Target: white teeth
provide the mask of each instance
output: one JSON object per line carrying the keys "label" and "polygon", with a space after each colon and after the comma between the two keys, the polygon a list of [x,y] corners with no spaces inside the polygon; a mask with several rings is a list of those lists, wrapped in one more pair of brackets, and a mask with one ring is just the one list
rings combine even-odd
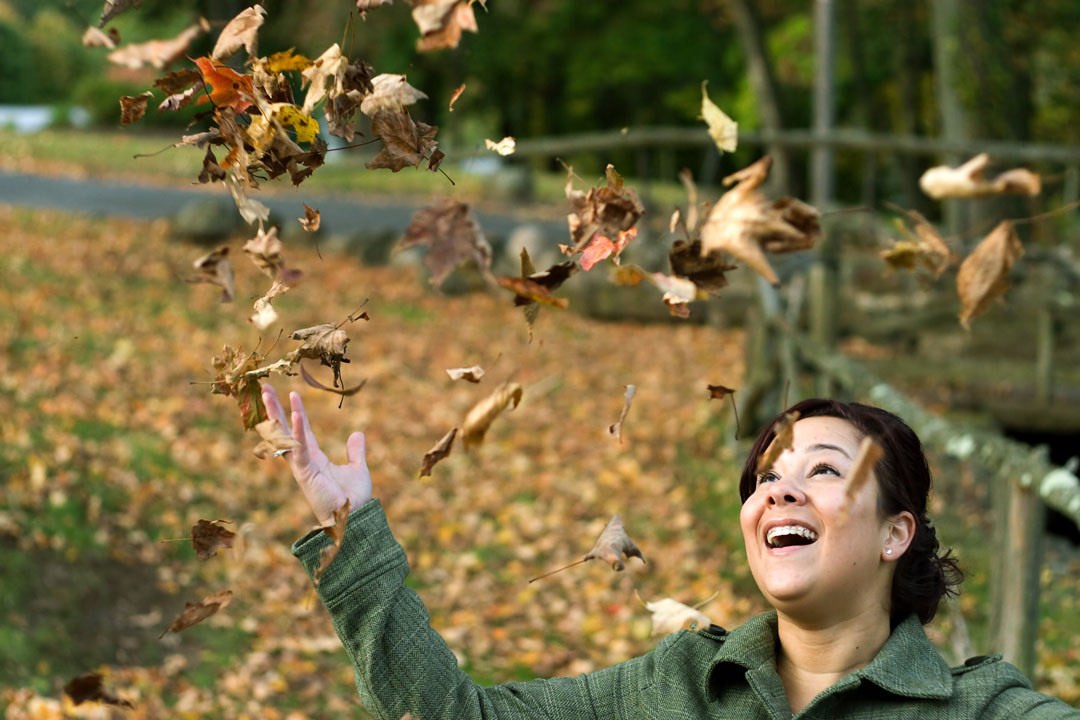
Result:
{"label": "white teeth", "polygon": [[768,532],[766,537],[768,545],[771,545],[776,537],[783,535],[793,534],[801,536],[813,542],[818,538],[817,533],[807,528],[800,526],[789,525],[771,528]]}

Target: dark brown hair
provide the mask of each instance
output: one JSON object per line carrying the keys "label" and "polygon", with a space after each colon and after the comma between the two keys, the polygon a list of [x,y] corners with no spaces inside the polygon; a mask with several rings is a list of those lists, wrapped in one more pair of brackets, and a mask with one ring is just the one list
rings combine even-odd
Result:
{"label": "dark brown hair", "polygon": [[898,561],[892,584],[890,611],[893,626],[914,612],[925,625],[936,615],[940,601],[947,595],[956,595],[963,576],[956,559],[949,548],[942,552],[934,529],[926,513],[927,502],[932,483],[930,470],[919,438],[899,417],[882,409],[857,403],[845,403],[828,399],[807,399],[796,404],[772,420],[758,436],[749,454],[741,476],[739,490],[744,503],[755,490],[757,483],[757,460],[775,436],[775,425],[787,413],[798,412],[800,418],[824,416],[846,420],[864,436],[871,436],[884,449],[884,454],[874,467],[879,489],[878,510],[885,517],[907,510],[914,516],[916,523],[914,538],[904,554]]}

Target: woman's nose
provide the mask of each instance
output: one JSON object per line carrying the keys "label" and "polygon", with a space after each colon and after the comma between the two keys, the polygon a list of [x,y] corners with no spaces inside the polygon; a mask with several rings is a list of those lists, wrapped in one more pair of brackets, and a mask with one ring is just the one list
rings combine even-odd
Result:
{"label": "woman's nose", "polygon": [[803,504],[806,500],[805,494],[798,488],[786,480],[778,480],[768,486],[769,490],[767,500],[769,505]]}

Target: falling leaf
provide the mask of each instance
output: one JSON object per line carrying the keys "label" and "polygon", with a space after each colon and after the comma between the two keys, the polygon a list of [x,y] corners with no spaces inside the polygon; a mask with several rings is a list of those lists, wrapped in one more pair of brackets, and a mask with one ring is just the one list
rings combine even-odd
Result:
{"label": "falling leaf", "polygon": [[364,166],[370,169],[389,169],[395,173],[406,167],[418,167],[428,154],[436,148],[435,137],[439,128],[420,122],[415,124],[406,110],[397,111],[381,110],[376,112],[371,122],[371,133],[382,140],[383,146],[377,155]]}
{"label": "falling leaf", "polygon": [[688,279],[669,276],[662,273],[652,273],[647,276],[663,293],[662,300],[668,307],[671,314],[678,317],[686,318],[690,316],[689,303],[699,298],[699,293],[696,284]]}
{"label": "falling leaf", "polygon": [[698,290],[715,295],[727,285],[726,272],[736,269],[733,265],[728,264],[722,254],[701,255],[701,241],[697,239],[691,242],[680,239],[674,242],[668,257],[674,276],[692,281]]}
{"label": "falling leaf", "polygon": [[102,675],[95,673],[90,673],[71,679],[64,687],[65,694],[69,697],[76,706],[84,702],[99,702],[104,704],[123,707],[134,708],[134,706],[130,701],[119,698],[107,692],[104,688]]}
{"label": "falling leaf", "polygon": [[898,218],[897,226],[907,239],[896,241],[891,248],[881,251],[880,255],[891,269],[899,269],[914,270],[917,264],[923,266],[934,274],[936,279],[946,270],[952,259],[952,255],[947,245],[926,218],[916,211],[912,210],[905,213],[913,222],[917,237],[912,235]]}
{"label": "falling leaf", "polygon": [[737,147],[738,125],[719,108],[709,97],[707,91],[707,81],[703,81],[701,85],[702,97],[701,115],[707,125],[709,134],[718,149],[723,152],[734,152]]}
{"label": "falling leaf", "polygon": [[445,434],[424,456],[420,472],[419,477],[429,477],[435,464],[449,456],[458,429],[455,427]]}
{"label": "falling leaf", "polygon": [[209,521],[201,519],[191,528],[191,535],[192,545],[198,558],[205,560],[217,554],[218,548],[232,548],[235,533],[217,524],[223,520]]}
{"label": "falling leaf", "polygon": [[[354,387],[350,388],[341,387],[341,388],[326,386],[313,377],[301,364],[300,366],[300,373],[303,379],[308,385],[317,389],[336,394],[342,398],[354,395],[360,391],[366,383],[366,378]],[[340,376],[335,377],[335,383],[340,382]]]}
{"label": "falling leaf", "polygon": [[786,413],[773,427],[774,438],[766,449],[758,459],[756,473],[760,476],[769,470],[784,451],[793,447],[793,430],[795,422],[799,419],[800,413],[796,412]]}
{"label": "falling leaf", "polygon": [[285,266],[285,262],[281,253],[282,249],[282,244],[278,236],[278,229],[275,225],[268,230],[258,228],[256,236],[246,241],[242,249],[262,273],[272,279],[277,278]]}
{"label": "falling leaf", "polygon": [[637,557],[646,563],[645,559],[640,550],[627,534],[624,528],[622,520],[619,514],[615,514],[599,536],[590,552],[585,556],[584,560],[601,559],[610,564],[615,571],[623,571],[625,567],[622,557]]}
{"label": "falling leaf", "polygon": [[363,18],[365,16],[367,11],[383,5],[390,4],[393,0],[356,0],[356,7]]}
{"label": "falling leaf", "polygon": [[[499,276],[494,279],[502,287],[516,294],[515,304],[524,304],[531,302],[537,302],[562,309],[568,308],[569,300],[565,298],[556,298],[547,287],[531,279],[511,276]],[[526,302],[519,303],[519,299]]]}
{"label": "falling leaf", "polygon": [[510,136],[506,136],[501,140],[497,142],[485,138],[485,145],[486,149],[491,150],[502,156],[508,156],[514,153],[516,149],[516,142],[514,138]]}
{"label": "falling leaf", "polygon": [[326,365],[334,368],[334,363],[350,362],[344,356],[349,340],[345,331],[333,324],[323,324],[295,330],[292,334],[292,339],[301,341],[303,343],[298,350],[298,356],[323,360]]}
{"label": "falling leaf", "polygon": [[[687,211],[685,219],[685,225],[690,233],[696,233],[699,218],[698,199],[698,194],[696,185],[693,180],[693,175],[688,169],[684,169],[677,175],[686,190],[687,194]],[[676,222],[673,216],[671,227],[673,233]]]}
{"label": "falling leaf", "polygon": [[713,600],[719,593],[714,593],[711,597],[693,606],[689,606],[670,598],[666,598],[653,602],[644,601],[635,588],[635,595],[640,603],[652,614],[652,629],[650,635],[666,635],[683,630],[695,630],[699,628],[708,628],[711,624],[711,620],[698,610]]}
{"label": "falling leaf", "polygon": [[960,266],[957,276],[958,294],[962,302],[962,310],[959,317],[964,328],[969,330],[971,320],[984,312],[992,301],[1004,295],[1009,286],[1008,274],[1016,260],[1023,255],[1023,249],[1012,222],[1003,221],[970,253]]}
{"label": "falling leaf", "polygon": [[303,203],[305,214],[304,218],[298,218],[301,225],[305,231],[313,233],[318,231],[321,221],[321,214],[319,210],[316,210]]}
{"label": "falling leaf", "polygon": [[484,236],[469,205],[449,197],[443,197],[437,204],[420,210],[415,213],[398,246],[399,250],[419,245],[429,245],[430,249],[423,260],[430,273],[432,286],[438,287],[453,270],[471,259],[483,273],[490,269],[492,254],[491,247]]}
{"label": "falling leaf", "polygon": [[104,27],[106,23],[121,13],[131,8],[140,8],[143,0],[106,0],[104,6],[103,12],[99,22],[99,28]]}
{"label": "falling leaf", "polygon": [[147,91],[137,96],[122,96],[119,101],[121,106],[121,124],[126,125],[134,122],[143,117],[146,111],[147,102],[153,95],[152,91]]}
{"label": "falling leaf", "polygon": [[373,89],[362,101],[359,107],[362,113],[372,117],[381,110],[399,112],[409,105],[428,97],[426,94],[409,84],[404,74],[379,74],[372,78],[371,83]]}
{"label": "falling leaf", "polygon": [[929,196],[935,199],[976,197],[1006,194],[1024,194],[1036,197],[1041,191],[1041,179],[1039,175],[1022,168],[1006,171],[990,182],[983,177],[990,160],[989,154],[980,153],[965,163],[955,168],[947,166],[937,166],[929,169],[920,177],[919,186]]}
{"label": "falling leaf", "polygon": [[355,125],[352,119],[357,108],[363,109],[362,102],[374,92],[373,68],[362,62],[352,62],[342,54],[339,46],[335,43],[329,48],[306,69],[302,73],[304,83],[309,85],[304,101],[303,112],[310,114],[323,99],[327,101],[324,107],[330,134],[351,142],[356,132]]}
{"label": "falling leaf", "polygon": [[289,50],[274,53],[265,60],[264,66],[267,72],[276,74],[290,71],[297,72],[301,72],[312,66],[313,61],[301,54],[294,54],[294,48],[287,49]]}
{"label": "falling leaf", "polygon": [[615,269],[611,276],[612,282],[618,286],[637,286],[649,278],[649,274],[643,271],[640,267],[633,265],[623,265]]}
{"label": "falling leaf", "polygon": [[261,389],[257,378],[269,375],[273,368],[259,368],[260,356],[254,352],[247,354],[242,348],[225,345],[221,353],[212,358],[211,364],[219,373],[211,385],[211,393],[235,397],[245,429],[254,429],[257,424],[267,419],[267,413],[261,397]]}
{"label": "falling leaf", "polygon": [[211,58],[218,61],[227,59],[242,47],[246,50],[249,57],[253,59],[257,57],[257,31],[263,23],[267,11],[260,5],[256,4],[245,9],[227,23],[221,32],[211,54]]}
{"label": "falling leaf", "polygon": [[135,69],[148,65],[160,70],[184,58],[192,42],[210,29],[209,21],[201,17],[198,22],[187,28],[170,40],[153,40],[139,44],[131,44],[115,50],[107,55],[107,59],[112,63]]}
{"label": "falling leaf", "polygon": [[110,28],[107,33],[93,26],[88,26],[82,37],[82,43],[84,47],[104,47],[108,49],[112,49],[116,48],[120,41],[120,36],[117,28]]}
{"label": "falling leaf", "polygon": [[449,111],[452,112],[454,108],[455,103],[466,89],[466,84],[462,83],[459,87],[455,89],[450,98],[449,103]]}
{"label": "falling leaf", "polygon": [[225,182],[231,193],[242,218],[249,224],[257,221],[266,222],[269,218],[269,208],[264,204],[249,197],[236,174],[231,173],[226,176]]}
{"label": "falling leaf", "polygon": [[713,207],[701,230],[701,252],[703,256],[723,251],[744,262],[775,286],[780,282],[765,257],[764,252],[789,252],[811,248],[822,234],[816,209],[794,198],[782,198],[770,203],[756,190],[766,180],[772,160],[767,155],[751,165],[725,178],[722,184],[735,186],[723,195]]}
{"label": "falling leaf", "polygon": [[581,269],[588,272],[599,262],[610,257],[618,264],[618,259],[621,253],[629,243],[637,234],[636,226],[626,231],[620,232],[615,242],[597,232],[589,244],[585,248],[581,257]]}
{"label": "falling leaf", "polygon": [[233,273],[227,256],[229,250],[228,246],[222,246],[200,257],[194,261],[193,265],[198,274],[186,280],[191,283],[208,283],[216,285],[223,289],[220,302],[233,302],[235,291]]}
{"label": "falling leaf", "polygon": [[267,459],[275,456],[278,451],[285,450],[292,450],[300,445],[279,421],[272,417],[255,425],[255,430],[262,439],[253,450],[254,455],[261,459]]}
{"label": "falling leaf", "polygon": [[162,637],[169,632],[178,633],[206,619],[227,607],[231,600],[232,590],[227,590],[204,597],[197,603],[185,602],[185,609],[158,638]]}
{"label": "falling leaf", "polygon": [[227,66],[206,57],[200,57],[194,61],[201,71],[204,82],[211,86],[212,92],[200,99],[200,103],[206,101],[212,102],[215,107],[229,107],[236,113],[242,113],[252,106],[255,95],[251,76],[239,73]]}
{"label": "falling leaf", "polygon": [[255,312],[248,320],[260,330],[264,330],[277,321],[278,315],[271,302],[278,296],[285,293],[297,284],[302,276],[302,271],[294,269],[283,269],[280,278],[276,279],[265,295],[255,301],[253,307]]}
{"label": "falling leaf", "polygon": [[598,233],[610,238],[633,228],[645,210],[635,190],[624,186],[622,177],[615,171],[614,166],[609,164],[606,169],[606,186],[590,189],[587,193],[573,188],[573,171],[569,168],[565,192],[572,212],[568,214],[568,224],[571,236],[575,244],[572,253],[577,253]]}
{"label": "falling leaf", "polygon": [[421,39],[417,41],[417,50],[421,52],[457,47],[460,41],[462,31],[478,32],[478,28],[471,4],[471,0],[412,0],[413,6],[412,15],[422,35]]}
{"label": "falling leaf", "polygon": [[608,433],[619,440],[621,445],[622,439],[622,428],[630,408],[634,396],[636,392],[636,385],[625,385],[624,405],[619,418],[617,422],[609,426]]}
{"label": "falling leaf", "polygon": [[707,384],[707,388],[710,394],[710,399],[722,399],[727,396],[730,400],[736,422],[736,429],[735,438],[738,439],[739,433],[739,420],[737,412],[737,407],[734,398],[735,389],[720,385]]}
{"label": "falling leaf", "polygon": [[876,464],[884,455],[884,449],[870,436],[866,436],[862,440],[850,471],[845,493],[847,502],[852,502],[862,486],[870,477]]}
{"label": "falling leaf", "polygon": [[339,553],[347,528],[348,517],[351,509],[351,501],[347,498],[344,504],[333,513],[333,524],[322,527],[323,532],[334,542],[322,550],[320,566],[316,569],[314,579],[317,586],[322,575]]}
{"label": "falling leaf", "polygon": [[472,383],[479,383],[485,372],[480,366],[476,365],[466,368],[461,368],[447,369],[446,371],[452,381],[463,379]]}
{"label": "falling leaf", "polygon": [[218,163],[211,146],[208,145],[202,164],[202,170],[198,177],[198,181],[204,184],[213,181],[224,180],[227,173]]}
{"label": "falling leaf", "polygon": [[472,407],[467,414],[462,426],[462,442],[467,451],[480,445],[489,427],[496,417],[512,403],[511,410],[517,407],[522,397],[523,387],[517,383],[509,382],[501,385],[488,396]]}

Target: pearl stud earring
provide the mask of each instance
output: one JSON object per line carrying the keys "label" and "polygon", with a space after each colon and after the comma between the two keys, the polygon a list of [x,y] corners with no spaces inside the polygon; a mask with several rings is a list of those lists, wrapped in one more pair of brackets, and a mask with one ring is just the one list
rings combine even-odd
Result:
{"label": "pearl stud earring", "polygon": [[891,548],[887,548],[885,551],[886,556],[887,555],[891,555],[893,554],[893,550]]}

